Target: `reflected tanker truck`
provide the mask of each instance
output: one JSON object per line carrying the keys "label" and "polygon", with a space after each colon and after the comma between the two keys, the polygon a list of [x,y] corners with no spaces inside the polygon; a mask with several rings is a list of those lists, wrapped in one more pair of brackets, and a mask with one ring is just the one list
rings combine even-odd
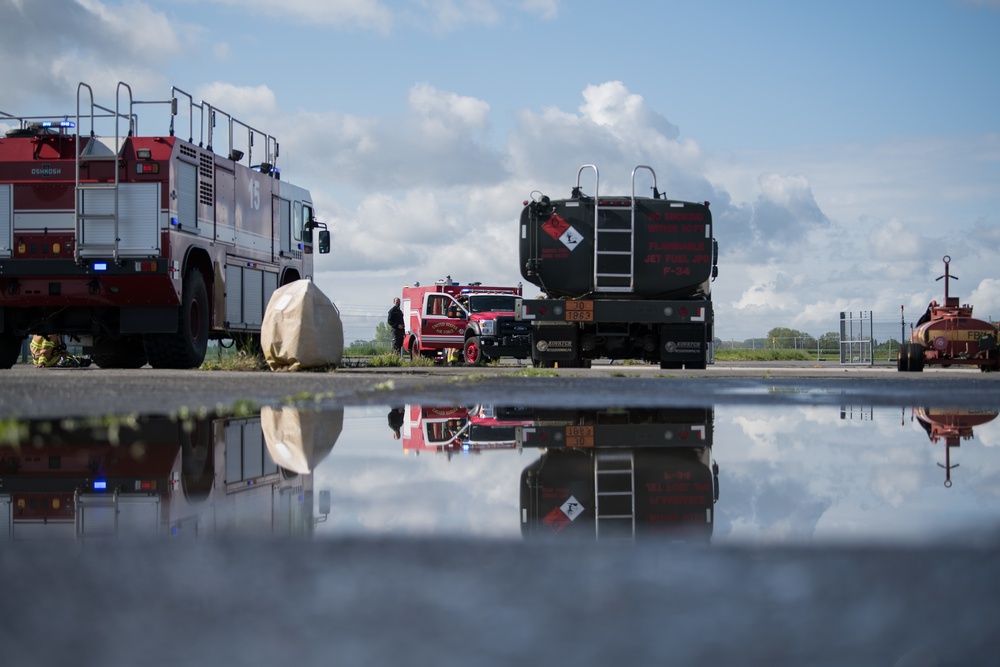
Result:
{"label": "reflected tanker truck", "polygon": [[679,541],[710,542],[714,524],[714,505],[719,496],[718,467],[712,458],[714,409],[536,410],[532,425],[519,428],[518,446],[543,448],[542,456],[522,472],[520,490],[522,536],[532,539],[582,539],[598,541],[652,539]]}

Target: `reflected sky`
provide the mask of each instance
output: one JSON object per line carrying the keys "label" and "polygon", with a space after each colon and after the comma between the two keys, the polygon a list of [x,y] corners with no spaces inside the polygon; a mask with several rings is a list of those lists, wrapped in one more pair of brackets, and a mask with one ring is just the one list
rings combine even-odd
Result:
{"label": "reflected sky", "polygon": [[[721,405],[711,411],[711,459],[718,465],[718,499],[714,504],[711,540],[714,544],[906,543],[974,538],[995,531],[1000,522],[1000,425],[995,412],[933,411],[863,406],[776,406],[772,408]],[[431,447],[419,434],[421,406],[407,406],[399,440],[390,426],[387,408],[347,408],[343,432],[332,454],[321,462],[315,472],[316,489],[329,489],[332,500],[329,519],[317,528],[317,535],[393,534],[418,536],[427,534],[517,538],[522,537],[522,473],[542,457],[545,450],[510,442],[510,448]],[[462,408],[438,408],[443,415],[461,414]]]}
{"label": "reflected sky", "polygon": [[716,544],[798,544],[951,542],[995,535],[1000,519],[1000,425],[996,412],[862,406],[722,405],[711,408],[612,410],[538,409],[514,406],[422,406],[413,404],[314,411],[287,406],[238,415],[203,415],[181,421],[151,416],[110,422],[26,422],[8,427],[0,436],[0,540],[133,534],[179,537],[238,535],[329,538],[383,535],[562,540],[665,539]]}

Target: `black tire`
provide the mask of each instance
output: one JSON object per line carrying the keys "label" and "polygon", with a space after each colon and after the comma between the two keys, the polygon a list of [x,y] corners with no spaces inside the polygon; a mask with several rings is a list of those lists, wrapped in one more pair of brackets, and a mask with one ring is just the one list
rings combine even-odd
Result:
{"label": "black tire", "polygon": [[918,343],[911,343],[909,346],[909,350],[908,354],[909,358],[909,369],[913,372],[922,372],[924,368],[924,351],[923,346]]}
{"label": "black tire", "polygon": [[147,334],[144,338],[144,346],[150,365],[155,368],[172,369],[182,369],[198,367],[203,363],[207,349],[209,324],[209,311],[208,292],[202,275],[197,269],[189,269],[185,276],[177,332],[172,334]]}
{"label": "black tire", "polygon": [[481,349],[478,336],[470,336],[465,342],[463,349],[463,359],[466,364],[470,365],[481,366],[485,364],[485,359]]}
{"label": "black tire", "polygon": [[91,356],[92,360],[98,367],[108,369],[135,369],[140,368],[148,362],[141,338],[127,336],[116,340],[106,337],[97,337]]}
{"label": "black tire", "polygon": [[897,370],[900,372],[909,372],[909,344],[904,344],[900,346],[897,358]]}
{"label": "black tire", "polygon": [[0,334],[0,369],[9,369],[16,363],[21,352],[23,341],[23,337],[5,334]]}

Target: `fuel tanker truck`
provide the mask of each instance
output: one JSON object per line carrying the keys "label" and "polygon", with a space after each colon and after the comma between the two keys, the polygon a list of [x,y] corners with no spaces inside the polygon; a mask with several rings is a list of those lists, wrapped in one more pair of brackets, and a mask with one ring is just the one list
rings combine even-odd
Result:
{"label": "fuel tanker truck", "polygon": [[901,346],[897,361],[897,370],[904,372],[921,372],[928,364],[941,366],[962,365],[978,366],[981,371],[988,372],[1000,369],[1000,351],[997,346],[998,328],[992,322],[972,318],[973,306],[960,303],[960,299],[950,295],[950,281],[958,278],[950,274],[950,255],[943,256],[945,272],[938,280],[944,279],[944,303],[940,304],[935,300],[931,302],[911,332],[909,342]]}
{"label": "fuel tanker truck", "polygon": [[[630,195],[607,195],[600,192],[600,173],[594,164],[581,165],[569,199],[553,199],[535,190],[520,215],[520,261],[522,277],[542,290],[540,298],[522,300],[515,311],[516,319],[531,323],[531,359],[536,366],[589,367],[593,359],[637,359],[657,363],[664,369],[702,369],[714,361],[711,283],[717,276],[718,245],[714,238],[709,202],[688,202],[669,199],[657,189],[655,170],[642,164],[632,170]],[[593,195],[584,194],[580,177],[593,171]],[[643,184],[651,180],[652,196],[637,196],[637,176]]]}

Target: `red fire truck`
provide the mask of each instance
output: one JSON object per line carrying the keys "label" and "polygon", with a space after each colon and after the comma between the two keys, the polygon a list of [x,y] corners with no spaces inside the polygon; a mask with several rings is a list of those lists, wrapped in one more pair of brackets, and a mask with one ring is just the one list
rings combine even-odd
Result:
{"label": "red fire truck", "polygon": [[[157,368],[186,368],[201,365],[209,339],[233,339],[240,347],[259,348],[259,333],[269,296],[281,285],[313,276],[313,230],[319,228],[318,251],[329,252],[329,232],[315,219],[312,198],[307,190],[283,181],[276,163],[280,148],[275,138],[174,87],[165,101],[136,101],[128,84],[118,83],[113,106],[97,104],[89,84],[78,84],[75,109],[55,115],[15,115],[0,111],[0,266],[0,368],[10,368],[16,360],[24,338],[31,334],[60,334],[81,345],[104,368],[137,368],[147,363]],[[161,110],[169,132],[145,135],[139,131],[139,108],[152,115]]]}
{"label": "red fire truck", "polygon": [[331,450],[342,429],[343,411],[299,411],[283,406],[281,414],[243,417],[210,417],[184,421],[156,416],[143,416],[119,425],[81,423],[75,426],[44,421],[24,423],[22,440],[17,446],[0,448],[0,540],[111,537],[200,537],[225,534],[264,536],[308,535],[329,512],[329,493],[320,492],[319,516],[313,510],[313,469]]}
{"label": "red fire truck", "polygon": [[433,359],[446,358],[449,350],[459,350],[465,363],[481,365],[488,360],[506,356],[522,359],[530,356],[530,323],[514,321],[515,302],[523,295],[521,287],[498,287],[472,283],[462,286],[449,277],[428,286],[405,286],[402,292],[402,309],[408,320],[408,329],[403,343],[404,349],[415,359],[421,356]]}
{"label": "red fire truck", "polygon": [[414,404],[405,406],[402,433],[404,452],[427,452],[442,453],[450,457],[456,453],[475,453],[503,449],[514,449],[517,445],[517,430],[532,423],[520,418],[516,411],[505,409],[501,415],[490,405],[485,404],[471,407],[455,406],[436,407]]}

